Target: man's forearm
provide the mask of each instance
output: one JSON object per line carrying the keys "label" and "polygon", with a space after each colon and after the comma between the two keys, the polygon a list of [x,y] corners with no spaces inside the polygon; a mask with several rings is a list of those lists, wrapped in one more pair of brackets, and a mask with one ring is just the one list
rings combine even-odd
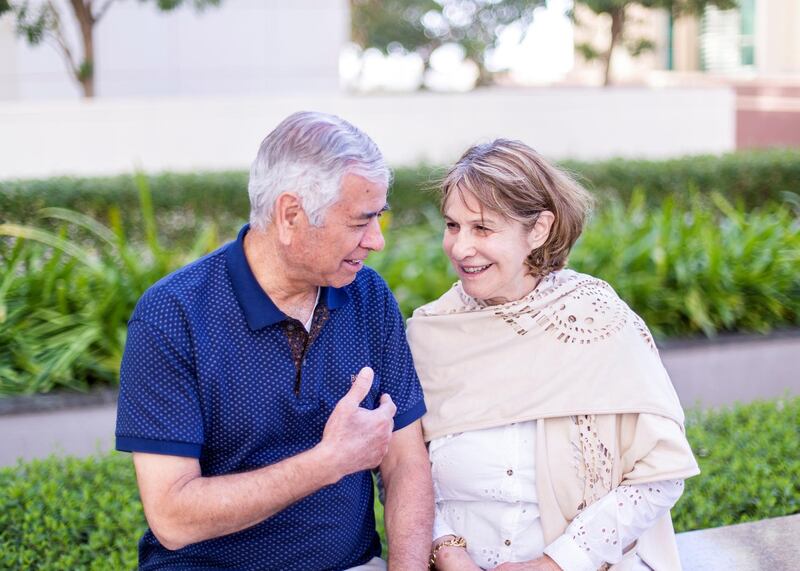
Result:
{"label": "man's forearm", "polygon": [[[164,547],[175,550],[189,544],[233,533],[257,524],[325,486],[336,482],[342,476],[327,468],[333,464],[326,457],[327,451],[320,446],[275,464],[248,472],[211,477],[188,475],[174,484],[166,493],[152,495],[150,505],[145,502],[145,510],[151,529]],[[145,470],[149,468],[137,459],[137,470]]]}
{"label": "man's forearm", "polygon": [[407,464],[397,467],[390,476],[383,475],[386,493],[385,520],[389,552],[389,569],[426,569],[430,551],[434,504],[430,468],[426,458],[424,463]]}
{"label": "man's forearm", "polygon": [[381,470],[386,490],[385,521],[387,534],[389,555],[389,568],[400,570],[422,570],[427,568],[430,551],[434,505],[430,466],[426,453],[422,458],[397,464],[391,472]]}

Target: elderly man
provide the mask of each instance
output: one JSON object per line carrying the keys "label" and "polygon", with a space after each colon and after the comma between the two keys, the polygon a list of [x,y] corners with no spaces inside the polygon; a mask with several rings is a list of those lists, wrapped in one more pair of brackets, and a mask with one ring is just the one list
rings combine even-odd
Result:
{"label": "elderly man", "polygon": [[426,569],[430,543],[433,505],[430,469],[418,419],[426,412],[396,303],[382,278],[362,264],[369,253],[385,246],[377,218],[385,210],[390,173],[375,143],[361,131],[338,117],[316,113],[297,113],[284,120],[262,143],[249,175],[250,219],[235,241],[161,280],[144,294],[131,317],[122,370],[117,425],[117,449],[132,452],[148,528],[139,545],[140,568],[297,570],[384,569],[373,511],[373,483],[369,469],[379,466],[386,491],[385,518],[391,569]]}

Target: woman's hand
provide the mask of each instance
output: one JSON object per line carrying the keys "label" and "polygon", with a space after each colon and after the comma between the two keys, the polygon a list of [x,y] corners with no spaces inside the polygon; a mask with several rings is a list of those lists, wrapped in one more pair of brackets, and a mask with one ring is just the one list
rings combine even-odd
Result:
{"label": "woman's hand", "polygon": [[[481,571],[480,567],[474,563],[465,548],[452,546],[445,546],[437,551],[435,564],[435,568],[440,571]],[[448,539],[454,539],[455,536],[442,536],[433,542],[433,547],[435,547],[440,543]]]}
{"label": "woman's hand", "polygon": [[492,569],[492,571],[562,571],[562,568],[552,559],[546,555],[530,561],[522,562],[512,562],[504,563]]}

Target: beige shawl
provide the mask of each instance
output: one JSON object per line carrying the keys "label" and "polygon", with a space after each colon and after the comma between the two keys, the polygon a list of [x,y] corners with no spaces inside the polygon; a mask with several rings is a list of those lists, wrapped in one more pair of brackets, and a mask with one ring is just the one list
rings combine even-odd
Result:
{"label": "beige shawl", "polygon": [[[546,544],[556,539],[580,511],[619,485],[687,478],[700,472],[683,433],[683,412],[647,327],[604,281],[569,270],[548,274],[532,293],[521,300],[489,307],[466,295],[459,282],[441,298],[418,309],[408,323],[408,338],[425,394],[428,411],[422,420],[426,441],[448,434],[530,420],[537,420],[536,464],[538,496]],[[635,547],[612,569],[627,570],[635,552],[656,571],[680,569],[669,514],[641,536]]]}

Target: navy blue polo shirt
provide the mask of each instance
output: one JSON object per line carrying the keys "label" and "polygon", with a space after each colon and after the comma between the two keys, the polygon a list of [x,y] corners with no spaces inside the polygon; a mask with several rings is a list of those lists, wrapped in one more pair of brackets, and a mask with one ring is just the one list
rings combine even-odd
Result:
{"label": "navy blue polo shirt", "polygon": [[[289,345],[287,318],[257,284],[243,251],[244,226],[237,240],[160,280],[141,297],[128,324],[128,336],[122,364],[116,435],[117,450],[149,452],[198,458],[204,477],[252,470],[291,457],[318,444],[331,411],[351,386],[351,376],[367,365],[375,370],[375,382],[362,406],[377,408],[381,394],[389,393],[397,407],[395,431],[422,417],[426,409],[405,336],[403,320],[389,288],[376,272],[364,267],[347,287],[322,289],[319,302],[326,306],[326,319],[299,361]],[[373,514],[373,486],[370,471],[362,471],[322,489],[251,528],[172,551],[163,548],[149,529],[139,543],[140,568],[339,570],[362,564],[381,552]]]}

